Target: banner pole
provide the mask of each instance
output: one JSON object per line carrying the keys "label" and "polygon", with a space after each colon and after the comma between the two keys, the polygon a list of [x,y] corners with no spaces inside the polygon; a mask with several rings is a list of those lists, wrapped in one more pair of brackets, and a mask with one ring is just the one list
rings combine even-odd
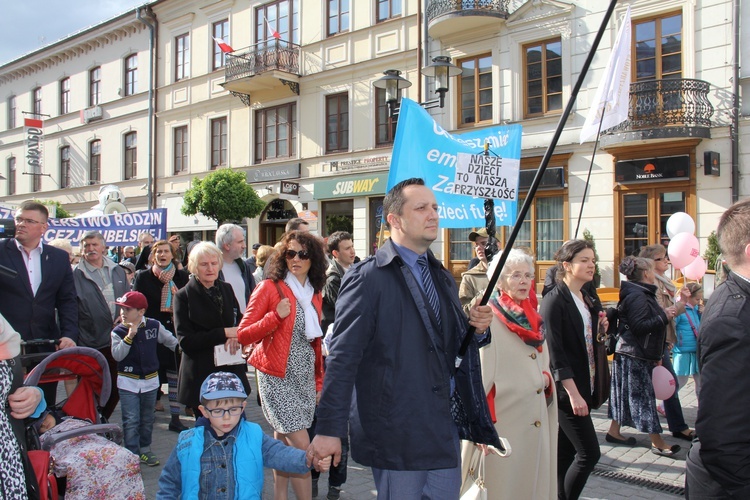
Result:
{"label": "banner pole", "polygon": [[[481,300],[481,305],[486,305],[493,292],[500,274],[520,230],[526,215],[530,209],[536,192],[558,142],[568,117],[572,111],[573,106],[601,40],[605,32],[618,0],[611,0],[590,50],[584,63],[567,105],[559,120],[556,130],[541,162],[540,166],[529,189],[527,196],[521,209],[517,215],[517,219],[500,257],[498,263]],[[455,365],[458,369],[471,341],[472,337],[475,333],[475,328],[471,326],[462,342],[455,360]]]}

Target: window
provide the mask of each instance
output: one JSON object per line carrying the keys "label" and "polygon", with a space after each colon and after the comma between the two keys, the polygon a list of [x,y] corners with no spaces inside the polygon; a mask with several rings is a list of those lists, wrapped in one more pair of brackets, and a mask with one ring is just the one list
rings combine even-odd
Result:
{"label": "window", "polygon": [[67,188],[71,186],[71,176],[70,153],[70,146],[65,146],[60,148],[60,188]]}
{"label": "window", "polygon": [[[528,212],[514,244],[515,248],[529,248],[534,252],[536,261],[553,261],[555,252],[560,248],[565,240],[564,227],[564,201],[562,195],[552,196],[542,196],[538,194],[534,199],[531,208]],[[524,200],[519,196],[518,207],[523,206]]]}
{"label": "window", "polygon": [[70,78],[65,78],[60,81],[60,116],[69,113],[70,95]]}
{"label": "window", "polygon": [[377,11],[376,18],[378,22],[401,16],[402,12],[402,0],[378,0],[376,5]]}
{"label": "window", "polygon": [[464,126],[492,120],[493,91],[492,86],[492,60],[490,55],[483,55],[472,58],[461,60],[458,65],[463,70],[459,80],[459,93],[460,99],[459,106],[460,126]]}
{"label": "window", "polygon": [[279,0],[267,3],[260,7],[256,8],[256,43],[261,44],[265,42],[276,42],[271,29],[278,33],[280,41],[299,44],[299,0]]}
{"label": "window", "polygon": [[32,90],[32,108],[34,115],[38,117],[38,116],[42,114],[42,91],[41,87],[38,87]]}
{"label": "window", "polygon": [[348,98],[348,93],[339,94],[326,96],[326,152],[344,151],[348,150],[349,119]]}
{"label": "window", "polygon": [[100,104],[101,98],[101,68],[97,67],[90,70],[89,75],[89,106],[96,106]]}
{"label": "window", "polygon": [[524,117],[542,116],[550,112],[562,110],[562,66],[561,43],[560,39],[556,39],[524,46],[524,67],[526,67],[525,98],[526,106],[524,112]]}
{"label": "window", "polygon": [[136,94],[137,82],[137,54],[133,54],[125,58],[124,65],[125,72],[124,89],[124,95],[128,96]]}
{"label": "window", "polygon": [[260,162],[280,158],[287,158],[296,156],[296,135],[297,131],[296,112],[296,102],[256,111],[255,118],[255,161]]}
{"label": "window", "polygon": [[137,132],[129,132],[124,137],[124,179],[126,180],[134,178],[137,176]]}
{"label": "window", "polygon": [[633,23],[634,27],[635,61],[635,81],[654,80],[674,78],[682,78],[682,15],[677,13]]}
{"label": "window", "polygon": [[89,143],[89,184],[98,184],[101,180],[101,140],[94,140]]}
{"label": "window", "polygon": [[7,181],[7,194],[12,195],[16,194],[16,157],[10,157],[7,161],[7,170],[8,174]]}
{"label": "window", "polygon": [[177,174],[183,173],[188,171],[188,130],[187,126],[180,126],[173,129],[174,147],[174,173]]}
{"label": "window", "polygon": [[16,128],[16,96],[10,96],[7,101],[7,123],[8,129]]}
{"label": "window", "polygon": [[227,147],[228,141],[227,118],[225,117],[212,119],[210,123],[211,127],[211,170],[215,169],[221,166],[227,166]]}
{"label": "window", "polygon": [[[229,21],[225,19],[220,21],[213,23],[212,28],[213,38],[229,43]],[[212,44],[213,50],[213,64],[212,68],[215,70],[224,67],[226,63],[226,55],[212,38],[210,42]]]}
{"label": "window", "polygon": [[185,78],[188,78],[190,74],[190,47],[189,34],[183,34],[175,38],[175,50],[174,54],[175,62],[175,72],[174,77],[175,81],[179,81]]}
{"label": "window", "polygon": [[349,0],[328,0],[328,37],[339,33],[349,31],[350,15]]}
{"label": "window", "polygon": [[396,127],[396,121],[389,116],[388,110],[388,106],[385,100],[385,89],[375,88],[376,108],[376,146],[390,145],[393,143]]}

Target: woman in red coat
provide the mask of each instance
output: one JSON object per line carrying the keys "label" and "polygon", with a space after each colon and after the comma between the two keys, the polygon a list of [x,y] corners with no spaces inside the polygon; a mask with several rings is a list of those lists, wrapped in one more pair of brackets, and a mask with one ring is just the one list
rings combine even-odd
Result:
{"label": "woman in red coat", "polygon": [[[257,344],[248,362],[258,369],[258,385],[265,418],[274,429],[276,438],[291,446],[306,450],[310,444],[307,430],[312,424],[318,394],[322,387],[323,365],[321,351],[322,331],[320,326],[322,299],[320,293],[326,281],[327,260],[322,240],[307,232],[291,231],[284,236],[267,272],[267,279],[261,282],[253,292],[238,330],[238,339],[243,346]],[[311,475],[298,476],[274,471],[275,499],[287,499],[287,484],[290,477],[296,497],[300,499],[311,499]]]}

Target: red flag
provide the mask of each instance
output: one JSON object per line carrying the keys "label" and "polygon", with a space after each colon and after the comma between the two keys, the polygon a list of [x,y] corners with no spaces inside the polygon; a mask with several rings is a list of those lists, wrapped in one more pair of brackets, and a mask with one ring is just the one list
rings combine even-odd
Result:
{"label": "red flag", "polygon": [[234,52],[234,49],[223,40],[215,37],[213,37],[214,41],[216,42],[223,53],[230,53]]}
{"label": "red flag", "polygon": [[282,38],[281,37],[280,33],[275,30],[271,25],[267,18],[264,16],[267,26],[267,28],[272,37],[273,37],[280,40]]}

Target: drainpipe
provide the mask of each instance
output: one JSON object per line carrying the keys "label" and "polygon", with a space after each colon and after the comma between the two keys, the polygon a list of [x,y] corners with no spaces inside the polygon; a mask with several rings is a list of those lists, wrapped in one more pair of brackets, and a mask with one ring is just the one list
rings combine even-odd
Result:
{"label": "drainpipe", "polygon": [[[154,105],[155,97],[154,80],[155,58],[156,18],[152,11],[149,7],[138,7],[136,10],[136,18],[147,26],[150,32],[149,43],[149,61],[148,108],[148,174],[147,185],[148,207],[149,211],[154,208],[155,198],[154,190],[155,178],[155,163],[154,159],[155,151],[155,144],[153,131],[154,127],[155,109]],[[151,22],[147,21],[142,14],[144,10]]]}
{"label": "drainpipe", "polygon": [[[422,23],[423,31],[423,37],[420,37],[418,41],[418,74],[419,74],[417,90],[417,102],[422,102],[422,83],[424,77],[425,87],[426,90],[427,76],[423,77],[421,74],[421,70],[424,65],[424,62],[429,60],[428,55],[429,48],[428,47],[428,24],[426,16],[422,9],[422,2],[419,0],[417,13],[418,17],[418,22]],[[431,0],[425,0],[425,6],[429,1]]]}
{"label": "drainpipe", "polygon": [[731,177],[731,186],[732,202],[735,203],[739,200],[739,141],[738,136],[739,118],[740,110],[739,106],[740,78],[740,0],[734,0],[734,41],[733,84],[733,105],[732,122],[730,134],[731,146],[731,160],[732,164]]}

